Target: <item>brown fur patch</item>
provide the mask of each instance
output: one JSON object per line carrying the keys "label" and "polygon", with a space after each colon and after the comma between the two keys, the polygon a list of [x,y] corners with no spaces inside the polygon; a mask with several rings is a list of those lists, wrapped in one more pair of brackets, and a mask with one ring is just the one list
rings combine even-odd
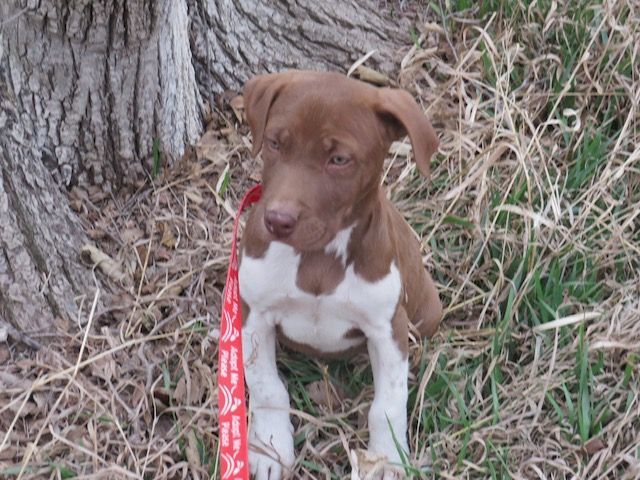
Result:
{"label": "brown fur patch", "polygon": [[264,211],[264,205],[260,201],[251,211],[248,218],[242,238],[240,252],[254,258],[263,258],[269,245],[270,239],[266,237],[262,226]]}
{"label": "brown fur patch", "polygon": [[392,320],[392,330],[393,338],[405,359],[408,355],[408,324],[409,320],[405,310],[399,303]]}
{"label": "brown fur patch", "polygon": [[333,255],[327,254],[323,251],[317,251],[315,252],[303,252],[301,255],[301,260],[297,274],[296,285],[303,291],[316,295],[325,295],[329,294],[335,290],[345,277],[345,269],[341,261]]}
{"label": "brown fur patch", "polygon": [[344,334],[344,338],[349,339],[356,339],[364,337],[364,332],[358,328],[353,328],[349,330]]}

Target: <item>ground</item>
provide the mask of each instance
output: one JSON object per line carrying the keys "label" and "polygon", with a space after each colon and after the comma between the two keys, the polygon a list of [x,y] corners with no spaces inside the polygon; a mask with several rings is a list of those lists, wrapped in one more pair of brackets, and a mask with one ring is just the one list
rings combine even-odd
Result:
{"label": "ground", "polygon": [[[486,1],[454,0],[428,3],[430,23],[415,26],[403,55],[397,82],[417,97],[442,139],[429,181],[421,178],[408,158],[408,142],[393,145],[384,179],[390,196],[422,238],[425,265],[437,281],[446,310],[445,322],[433,341],[412,343],[409,411],[411,452],[406,472],[423,478],[640,478],[640,68],[637,8],[632,2]],[[156,156],[157,175],[116,199],[97,191],[76,189],[70,193],[72,205],[82,215],[95,248],[82,252],[89,262],[105,254],[95,273],[108,286],[92,311],[93,299],[87,300],[77,326],[60,322],[59,329],[70,333],[34,354],[0,343],[0,478],[217,478],[216,362],[220,297],[229,249],[233,212],[242,193],[259,179],[259,163],[251,158],[239,97],[219,105],[199,146],[172,168],[163,167],[161,151]],[[291,393],[298,456],[295,478],[349,478],[349,450],[366,447],[365,417],[373,396],[371,372],[364,355],[351,361],[327,363],[282,350],[278,365]]]}

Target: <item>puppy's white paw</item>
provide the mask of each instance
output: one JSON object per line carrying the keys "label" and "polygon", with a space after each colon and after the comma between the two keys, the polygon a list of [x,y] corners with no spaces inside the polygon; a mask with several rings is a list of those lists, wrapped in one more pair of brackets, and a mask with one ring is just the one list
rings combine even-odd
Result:
{"label": "puppy's white paw", "polygon": [[376,397],[372,405],[368,415],[369,425],[369,438],[368,451],[372,453],[384,455],[391,463],[401,463],[401,456],[398,447],[404,452],[408,452],[407,435],[407,426],[405,402],[393,403],[393,398],[380,397]]}
{"label": "puppy's white paw", "polygon": [[293,462],[287,466],[284,465],[279,461],[267,455],[253,451],[249,453],[250,469],[251,473],[255,480],[280,480],[289,477],[290,472]]}
{"label": "puppy's white paw", "polygon": [[[406,478],[403,470],[401,466],[402,462],[401,455],[396,444],[391,435],[381,435],[370,439],[369,447],[366,454],[371,457],[384,458],[383,466],[378,476],[371,477],[382,480],[394,480]],[[399,439],[400,447],[405,453],[408,452],[408,446],[405,439]]]}
{"label": "puppy's white paw", "polygon": [[403,469],[399,467],[391,466],[387,466],[384,467],[382,475],[382,480],[398,480],[407,478],[407,477]]}
{"label": "puppy's white paw", "polygon": [[293,428],[288,418],[284,418],[280,415],[255,415],[250,429],[249,440],[250,449],[249,454],[250,471],[256,480],[280,480],[288,477],[295,461],[293,441]]}
{"label": "puppy's white paw", "polygon": [[351,480],[398,480],[407,478],[402,468],[395,466],[389,464],[387,456],[382,454],[374,453],[368,450],[356,450],[351,452],[351,461],[352,467]]}
{"label": "puppy's white paw", "polygon": [[[401,455],[396,444],[396,442],[388,431],[382,434],[378,433],[375,436],[372,429],[370,436],[370,439],[368,447],[368,452],[372,455],[381,455],[387,458],[388,461],[392,463],[398,464],[402,463]],[[399,442],[399,446],[405,454],[409,451],[407,442],[405,438],[400,438],[396,440]]]}

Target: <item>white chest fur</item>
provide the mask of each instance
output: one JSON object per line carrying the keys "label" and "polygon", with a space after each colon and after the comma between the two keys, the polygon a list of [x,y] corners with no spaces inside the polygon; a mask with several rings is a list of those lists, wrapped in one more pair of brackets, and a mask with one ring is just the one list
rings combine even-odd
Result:
{"label": "white chest fur", "polygon": [[[262,321],[274,326],[278,325],[286,337],[295,342],[310,346],[319,351],[330,353],[343,351],[362,343],[364,339],[344,335],[352,329],[359,329],[368,337],[379,335],[388,336],[391,332],[391,322],[401,292],[401,277],[395,264],[391,264],[389,273],[376,282],[369,282],[355,273],[353,265],[346,266],[344,280],[329,294],[316,295],[305,292],[296,285],[297,273],[301,258],[292,247],[280,242],[271,242],[263,258],[254,258],[243,255],[239,271],[240,291],[251,312],[248,321]],[[339,233],[334,241],[324,250],[346,261],[346,246],[351,228]]]}

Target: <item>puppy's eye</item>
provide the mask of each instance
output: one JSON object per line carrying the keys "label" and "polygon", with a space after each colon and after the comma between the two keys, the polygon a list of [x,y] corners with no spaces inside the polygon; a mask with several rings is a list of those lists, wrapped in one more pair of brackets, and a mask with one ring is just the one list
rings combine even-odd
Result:
{"label": "puppy's eye", "polygon": [[266,139],[267,146],[271,149],[276,151],[280,149],[280,146],[278,141],[273,139]]}
{"label": "puppy's eye", "polygon": [[333,166],[340,167],[341,167],[345,166],[349,164],[351,160],[348,156],[342,155],[333,155],[330,159],[328,163]]}

